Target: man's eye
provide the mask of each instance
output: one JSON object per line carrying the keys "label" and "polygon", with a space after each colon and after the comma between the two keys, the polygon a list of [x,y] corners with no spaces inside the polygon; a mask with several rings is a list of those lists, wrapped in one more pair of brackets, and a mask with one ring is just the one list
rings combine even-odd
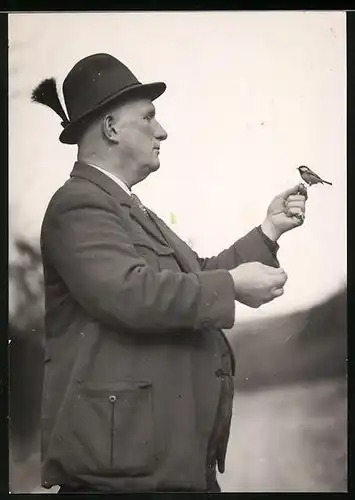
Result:
{"label": "man's eye", "polygon": [[144,119],[149,122],[153,119],[152,118],[151,116],[145,116]]}

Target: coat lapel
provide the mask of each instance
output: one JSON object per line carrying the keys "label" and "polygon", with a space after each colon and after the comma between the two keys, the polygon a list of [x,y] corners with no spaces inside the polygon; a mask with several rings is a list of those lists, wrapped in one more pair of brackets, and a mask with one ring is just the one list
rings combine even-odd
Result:
{"label": "coat lapel", "polygon": [[149,215],[148,217],[131,198],[120,186],[107,176],[98,170],[91,166],[82,162],[76,162],[70,175],[73,177],[84,178],[96,184],[116,199],[122,205],[129,207],[131,217],[137,221],[144,231],[164,246],[168,246],[174,250],[177,259],[182,270],[186,272],[196,272],[200,270],[199,264],[194,253],[187,244],[182,241],[155,213],[148,209]]}
{"label": "coat lapel", "polygon": [[160,244],[167,246],[167,242],[160,231],[156,224],[147,216],[142,211],[139,207],[132,203],[130,207],[130,212],[132,217],[135,218],[144,230],[159,241]]}
{"label": "coat lapel", "polygon": [[120,186],[107,176],[95,168],[83,162],[76,162],[70,175],[73,177],[84,178],[96,184],[112,196],[122,205],[128,206],[132,217],[136,220],[143,229],[163,245],[167,245],[166,241],[155,223],[147,217],[131,198]]}

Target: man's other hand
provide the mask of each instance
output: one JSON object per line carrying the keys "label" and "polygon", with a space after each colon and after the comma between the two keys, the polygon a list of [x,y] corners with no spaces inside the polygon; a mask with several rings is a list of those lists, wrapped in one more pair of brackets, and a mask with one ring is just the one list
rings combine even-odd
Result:
{"label": "man's other hand", "polygon": [[263,304],[267,303],[280,296],[284,293],[283,288],[287,280],[287,275],[282,268],[275,268],[267,266],[258,262],[252,262],[239,265],[230,271],[234,283],[235,293],[235,300],[253,308],[258,308]]}

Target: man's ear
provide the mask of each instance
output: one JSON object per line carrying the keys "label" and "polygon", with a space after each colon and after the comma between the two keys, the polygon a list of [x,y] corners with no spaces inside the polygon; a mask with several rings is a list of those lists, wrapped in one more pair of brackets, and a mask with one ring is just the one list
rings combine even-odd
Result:
{"label": "man's ear", "polygon": [[105,138],[111,142],[119,143],[117,142],[119,142],[117,125],[114,116],[110,114],[106,115],[105,115],[102,121],[102,131]]}

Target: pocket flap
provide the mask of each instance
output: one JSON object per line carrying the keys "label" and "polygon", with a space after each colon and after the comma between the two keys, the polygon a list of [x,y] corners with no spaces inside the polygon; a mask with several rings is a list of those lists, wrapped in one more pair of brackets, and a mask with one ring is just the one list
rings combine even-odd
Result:
{"label": "pocket flap", "polygon": [[148,240],[138,239],[133,239],[132,244],[136,247],[143,247],[147,248],[151,250],[158,255],[171,255],[175,253],[173,249],[171,247],[153,243]]}
{"label": "pocket flap", "polygon": [[89,382],[82,386],[82,391],[88,394],[94,395],[97,394],[104,395],[110,393],[117,393],[125,391],[130,391],[134,390],[147,388],[152,386],[152,382],[148,380],[139,381],[131,380],[119,380],[119,381],[91,383]]}

